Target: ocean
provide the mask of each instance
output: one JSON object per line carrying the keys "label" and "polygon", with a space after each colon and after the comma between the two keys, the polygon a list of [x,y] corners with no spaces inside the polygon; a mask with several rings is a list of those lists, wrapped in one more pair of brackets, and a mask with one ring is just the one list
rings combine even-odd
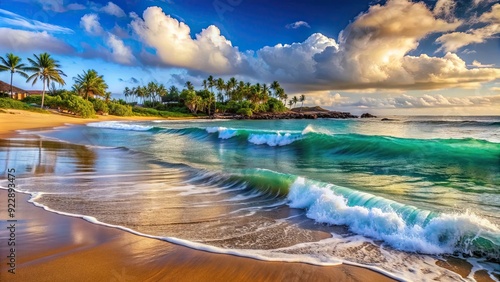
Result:
{"label": "ocean", "polygon": [[[387,120],[369,119],[268,120],[264,121],[232,120],[193,120],[138,122],[104,122],[25,133],[36,134],[41,138],[20,137],[0,141],[0,158],[6,169],[16,168],[18,190],[32,194],[35,203],[49,210],[82,217],[94,223],[120,228],[134,233],[217,253],[225,253],[265,260],[303,262],[320,265],[351,264],[369,268],[398,279],[412,281],[474,281],[474,272],[482,271],[495,281],[500,280],[500,117],[399,117]],[[442,266],[456,259],[471,270],[464,277]]]}

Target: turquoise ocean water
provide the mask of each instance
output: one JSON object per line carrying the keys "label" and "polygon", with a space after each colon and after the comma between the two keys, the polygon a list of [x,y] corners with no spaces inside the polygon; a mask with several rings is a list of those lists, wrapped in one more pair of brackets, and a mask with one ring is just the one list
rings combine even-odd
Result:
{"label": "turquoise ocean water", "polygon": [[[439,280],[473,280],[472,275],[465,278],[438,266],[434,263],[448,255],[463,258],[473,265],[473,271],[485,269],[493,279],[499,279],[500,265],[500,117],[395,117],[387,122],[379,119],[242,121],[212,120],[136,122],[103,122],[39,132],[45,145],[33,145],[31,150],[23,149],[0,152],[0,157],[7,160],[7,166],[26,166],[26,162],[50,163],[52,168],[41,176],[28,169],[20,184],[21,190],[35,194],[35,201],[54,210],[90,217],[95,221],[131,229],[143,235],[165,238],[198,248],[218,252],[226,252],[268,260],[300,261],[318,264],[333,264],[344,262],[360,265],[403,279],[416,281]],[[52,142],[84,145],[85,149],[50,150]],[[74,159],[84,161],[70,161],[70,151],[76,151]]]}

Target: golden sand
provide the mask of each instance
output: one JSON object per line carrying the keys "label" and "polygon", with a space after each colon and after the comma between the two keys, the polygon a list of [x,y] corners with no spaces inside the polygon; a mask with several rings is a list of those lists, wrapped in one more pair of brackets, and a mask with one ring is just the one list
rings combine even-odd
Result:
{"label": "golden sand", "polygon": [[84,124],[92,122],[123,120],[130,120],[128,121],[137,120],[159,120],[165,118],[155,117],[130,117],[106,116],[98,116],[97,118],[85,119],[70,115],[54,113],[39,113],[21,110],[3,109],[1,110],[6,112],[0,112],[0,137],[6,137],[12,134],[17,130],[22,130],[40,128],[48,128],[60,126],[67,124]]}
{"label": "golden sand", "polygon": [[[27,202],[28,196],[17,192],[16,199],[16,242],[16,257],[15,274],[9,273],[4,254],[9,253],[5,239],[8,231],[0,230],[0,252],[2,256],[0,268],[0,281],[160,281],[369,281],[392,281],[381,274],[359,267],[344,265],[329,267],[322,267],[299,263],[268,262],[228,255],[216,254],[200,251],[158,240],[139,236],[120,230],[90,223],[82,219],[65,216],[45,211]],[[6,205],[0,205],[1,221],[7,220]],[[0,199],[7,199],[6,190],[0,190]]]}

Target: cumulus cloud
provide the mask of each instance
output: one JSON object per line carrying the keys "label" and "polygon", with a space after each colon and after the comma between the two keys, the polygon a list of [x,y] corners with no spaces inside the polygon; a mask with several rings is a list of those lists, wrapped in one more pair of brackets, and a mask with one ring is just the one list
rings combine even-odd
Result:
{"label": "cumulus cloud", "polygon": [[314,56],[323,52],[328,48],[338,52],[338,45],[335,40],[318,33],[312,35],[302,43],[284,44],[279,44],[273,47],[265,47],[257,51],[258,61],[252,64],[258,67],[260,72],[265,71],[275,76],[285,80],[292,81],[300,77],[302,82],[305,79],[314,80],[314,74],[316,70],[316,64]]}
{"label": "cumulus cloud", "polygon": [[100,11],[104,12],[110,15],[112,15],[118,17],[125,17],[126,15],[124,11],[117,5],[112,2],[108,2],[108,4],[100,9]]}
{"label": "cumulus cloud", "polygon": [[487,82],[500,77],[500,69],[486,68],[468,69],[466,63],[454,53],[448,53],[441,57],[434,57],[424,54],[417,56],[407,55],[417,48],[421,40],[434,33],[453,31],[463,23],[457,20],[450,21],[438,18],[424,3],[415,3],[404,0],[390,0],[384,5],[375,5],[359,16],[340,33],[338,43],[332,39],[316,33],[304,42],[263,48],[256,53],[261,64],[256,64],[263,77],[273,77],[285,83],[294,85],[301,90],[311,90],[334,89],[342,90],[353,89],[436,89],[454,87],[477,87],[480,82]]}
{"label": "cumulus cloud", "polygon": [[215,74],[221,74],[233,72],[237,72],[241,67],[243,56],[225,37],[220,34],[220,30],[215,26],[212,25],[202,31],[193,39],[190,34],[190,28],[185,24],[167,15],[158,7],[148,7],[143,14],[143,19],[135,15],[130,15],[134,18],[131,23],[132,29],[145,44],[155,49],[157,55],[163,64],[167,65],[203,71]]}
{"label": "cumulus cloud", "polygon": [[443,35],[436,39],[436,42],[442,45],[439,50],[443,50],[447,52],[454,52],[460,48],[472,44],[482,43],[500,33],[500,4],[496,4],[492,6],[490,11],[482,14],[477,20],[480,23],[487,24],[479,28],[472,28],[465,32],[454,32]]}
{"label": "cumulus cloud", "polygon": [[344,97],[340,94],[332,91],[319,91],[315,92],[307,93],[305,103],[307,105],[321,105],[327,107],[331,107],[347,103],[349,99],[348,97]]}
{"label": "cumulus cloud", "polygon": [[27,29],[34,30],[51,32],[64,33],[73,33],[73,30],[68,28],[56,25],[45,23],[35,20],[28,19],[17,14],[6,10],[0,9],[0,23],[9,26]]}
{"label": "cumulus cloud", "polygon": [[476,60],[474,60],[470,66],[480,68],[491,68],[495,66],[494,64],[483,64],[479,62]]}
{"label": "cumulus cloud", "polygon": [[111,52],[112,60],[118,63],[123,64],[130,64],[133,62],[134,56],[132,55],[132,51],[130,47],[125,45],[123,41],[121,40],[116,36],[110,33],[108,33],[108,37],[106,42],[109,48],[111,48]]}
{"label": "cumulus cloud", "polygon": [[0,32],[0,48],[11,50],[15,52],[37,50],[65,54],[73,53],[75,51],[73,47],[49,34],[47,31],[38,32],[26,31],[1,27]]}
{"label": "cumulus cloud", "polygon": [[296,21],[298,22],[291,23],[286,25],[286,28],[289,29],[297,29],[301,27],[305,27],[310,28],[310,26],[307,22],[303,21]]}
{"label": "cumulus cloud", "polygon": [[88,34],[93,35],[100,35],[104,33],[104,31],[99,22],[99,16],[96,14],[86,14],[81,18],[80,23],[80,25]]}

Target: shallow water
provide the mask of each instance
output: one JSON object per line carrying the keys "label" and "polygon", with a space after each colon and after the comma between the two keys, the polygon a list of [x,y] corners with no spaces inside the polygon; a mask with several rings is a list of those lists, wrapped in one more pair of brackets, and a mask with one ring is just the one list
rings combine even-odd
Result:
{"label": "shallow water", "polygon": [[55,210],[94,217],[101,222],[125,227],[154,236],[184,239],[195,244],[199,243],[265,259],[304,261],[319,264],[334,264],[341,261],[359,264],[412,281],[441,280],[473,280],[473,273],[465,278],[436,265],[436,261],[447,255],[466,256],[476,271],[485,268],[493,280],[499,272],[500,232],[500,118],[437,118],[433,117],[401,118],[397,121],[356,120],[227,121],[111,122],[39,132],[45,139],[0,141],[0,159],[6,160],[5,168],[14,167],[23,174],[17,182],[21,190],[40,193],[36,201]]}

